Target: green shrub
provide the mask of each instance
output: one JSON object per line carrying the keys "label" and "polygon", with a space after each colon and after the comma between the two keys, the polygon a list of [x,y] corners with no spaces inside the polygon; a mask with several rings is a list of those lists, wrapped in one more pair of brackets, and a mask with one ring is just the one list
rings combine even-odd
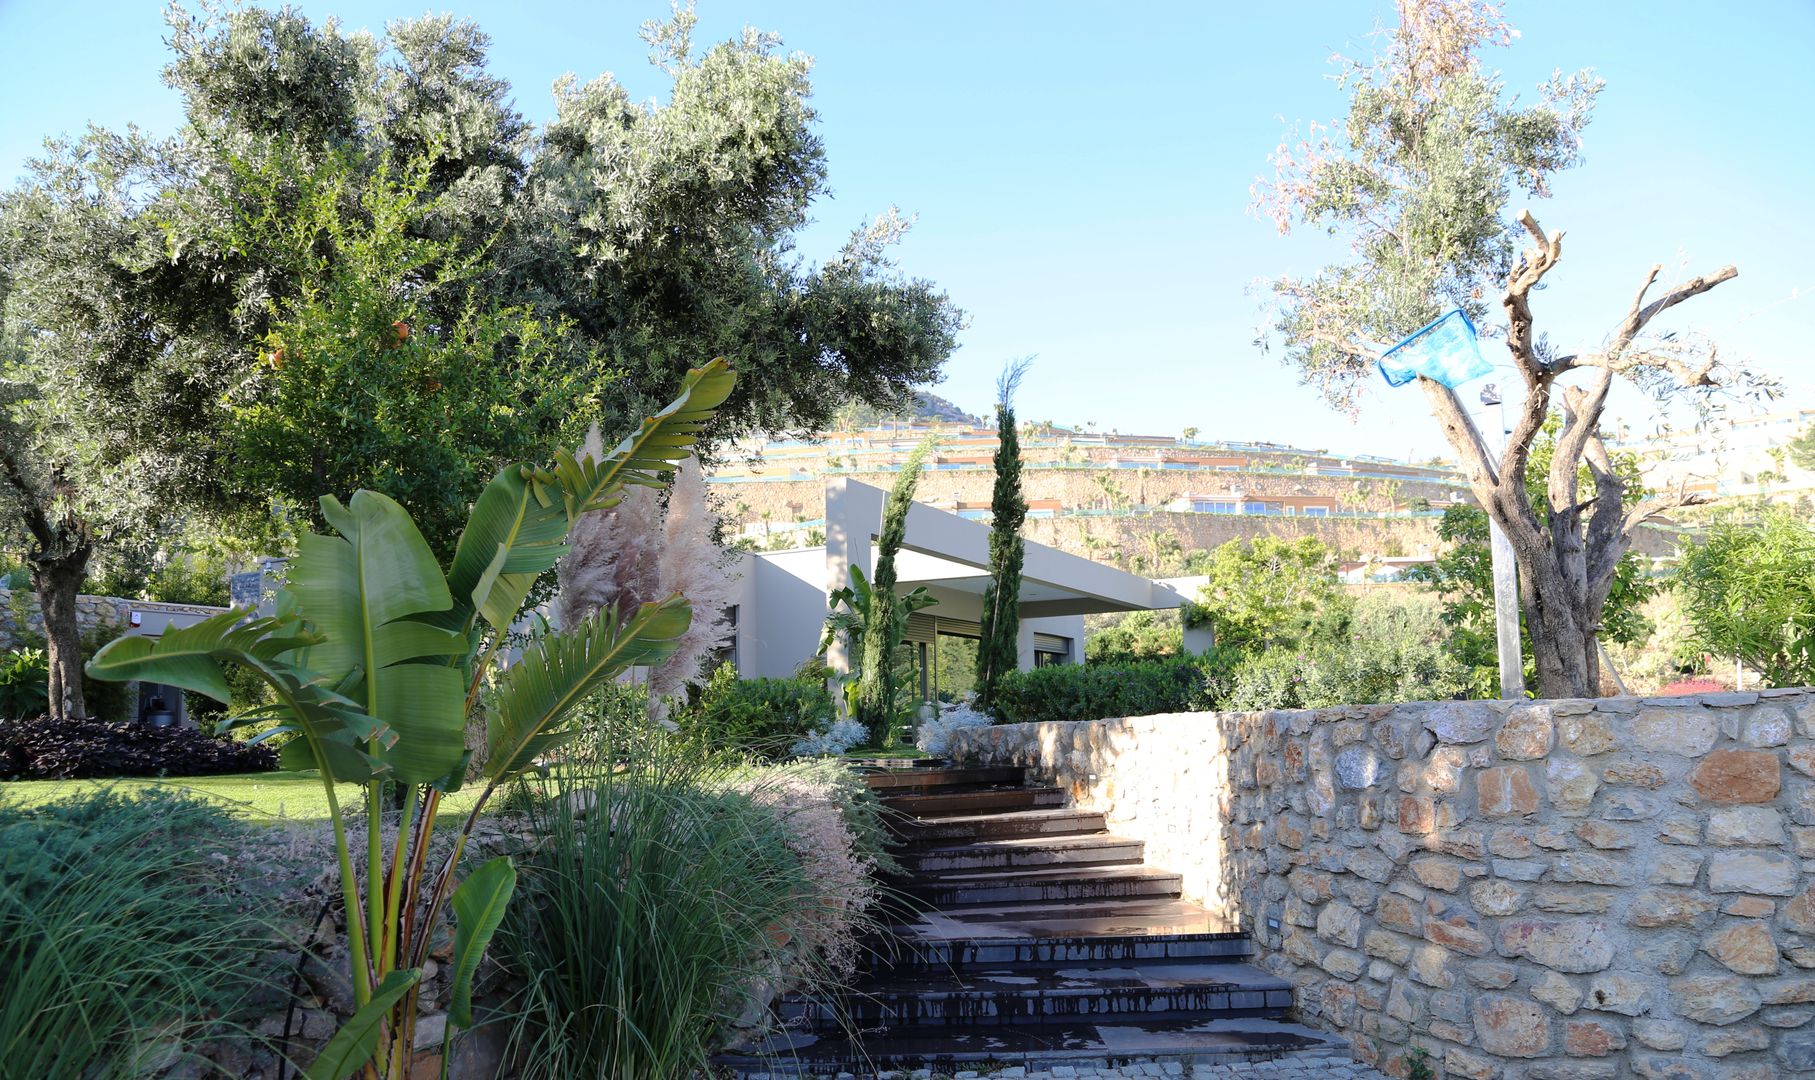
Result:
{"label": "green shrub", "polygon": [[218,805],[151,790],[132,796],[104,791],[26,808],[0,800],[0,1063],[0,1074],[51,1079],[137,1076],[147,1055],[174,1047],[191,1048],[228,1031],[236,1010],[254,987],[259,958],[273,940],[268,927],[251,916],[226,877],[226,844],[244,830]]}
{"label": "green shrub", "polygon": [[1220,698],[1227,664],[1218,653],[1126,664],[1057,665],[1005,674],[993,703],[1004,722],[1037,722],[1076,721],[1211,709]]}
{"label": "green shrub", "polygon": [[658,1080],[707,1073],[709,1056],[724,1046],[733,1028],[761,1013],[777,975],[822,972],[829,931],[850,951],[860,924],[846,902],[860,903],[868,869],[831,803],[804,806],[790,795],[802,783],[790,774],[774,785],[738,765],[705,763],[679,741],[659,739],[617,757],[618,768],[563,773],[528,788],[527,814],[541,845],[522,862],[519,891],[498,934],[496,957],[520,984],[513,1036],[526,1079]]}
{"label": "green shrub", "polygon": [[834,705],[822,673],[809,669],[789,679],[740,679],[730,664],[717,667],[696,700],[673,717],[683,734],[692,741],[716,750],[736,750],[772,760],[785,756],[791,746],[812,730],[824,730],[834,719]]}
{"label": "green shrub", "polygon": [[44,650],[35,648],[23,648],[0,655],[0,720],[14,720],[38,716],[46,710],[48,702],[48,660]]}
{"label": "green shrub", "polygon": [[1224,708],[1238,710],[1322,708],[1340,705],[1459,699],[1470,696],[1470,672],[1437,642],[1359,636],[1350,642],[1318,646],[1304,653],[1277,650],[1251,657],[1236,666]]}
{"label": "green shrub", "polygon": [[1127,664],[1172,657],[1183,654],[1182,630],[1178,616],[1168,612],[1141,611],[1128,614],[1114,624],[1089,635],[1085,645],[1086,662],[1090,664]]}

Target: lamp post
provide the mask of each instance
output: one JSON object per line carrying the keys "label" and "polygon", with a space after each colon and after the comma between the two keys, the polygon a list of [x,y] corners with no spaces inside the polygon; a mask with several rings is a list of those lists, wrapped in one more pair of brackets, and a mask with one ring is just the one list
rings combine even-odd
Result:
{"label": "lamp post", "polygon": [[[1509,539],[1489,512],[1490,546],[1493,581],[1497,652],[1502,699],[1516,700],[1524,697],[1523,661],[1521,648],[1516,557]],[[1493,445],[1493,453],[1497,461],[1503,460],[1507,432],[1503,399],[1495,384],[1490,383],[1481,390],[1480,399],[1484,406],[1498,406],[1500,415],[1499,434]]]}

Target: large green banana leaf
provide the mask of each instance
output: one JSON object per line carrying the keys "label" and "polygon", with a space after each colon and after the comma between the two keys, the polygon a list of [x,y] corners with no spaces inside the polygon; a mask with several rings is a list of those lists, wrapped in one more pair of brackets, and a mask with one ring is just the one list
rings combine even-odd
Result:
{"label": "large green banana leaf", "polygon": [[556,564],[564,549],[568,530],[581,512],[614,506],[625,483],[657,485],[661,474],[675,469],[690,453],[714,411],[730,393],[736,379],[722,357],[689,372],[676,399],[598,462],[561,453],[552,471],[512,465],[499,473],[482,493],[459,540],[447,578],[455,602],[449,618],[432,621],[465,631],[475,613],[500,632],[514,621],[537,576]]}
{"label": "large green banana leaf", "polygon": [[461,762],[466,680],[449,659],[466,655],[468,642],[462,635],[418,621],[422,616],[448,610],[452,603],[447,583],[428,545],[404,508],[385,495],[362,489],[345,506],[331,496],[321,498],[323,516],[339,535],[303,535],[287,586],[299,612],[323,638],[302,652],[300,660],[397,733],[393,745],[370,748],[399,781],[412,785],[431,783],[447,776]]}
{"label": "large green banana leaf", "polygon": [[574,735],[560,726],[568,713],[591,693],[632,666],[655,665],[672,653],[691,622],[691,607],[678,595],[642,606],[620,623],[615,607],[603,609],[571,631],[546,636],[530,646],[519,661],[505,671],[487,731],[488,753],[484,774],[491,780],[507,779],[527,769],[535,758]]}
{"label": "large green banana leaf", "polygon": [[229,694],[223,663],[236,663],[250,670],[273,690],[292,729],[302,735],[286,748],[287,765],[294,768],[320,767],[337,779],[363,781],[388,770],[384,762],[374,754],[395,743],[396,735],[331,686],[320,674],[292,663],[293,658],[321,644],[320,637],[302,632],[295,617],[248,619],[242,610],[224,612],[187,627],[171,628],[160,637],[127,636],[109,643],[86,666],[91,677],[109,681],[145,680],[183,687],[227,703]]}

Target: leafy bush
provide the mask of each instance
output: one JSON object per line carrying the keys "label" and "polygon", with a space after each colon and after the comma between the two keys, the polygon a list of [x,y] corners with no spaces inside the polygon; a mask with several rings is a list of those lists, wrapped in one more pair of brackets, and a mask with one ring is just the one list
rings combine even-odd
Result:
{"label": "leafy bush", "polygon": [[1703,542],[1689,550],[1678,574],[1678,591],[1698,642],[1715,657],[1737,657],[1775,688],[1815,684],[1815,526],[1780,508],[1764,508],[1751,520],[1731,515],[1715,520]]}
{"label": "leafy bush", "polygon": [[211,775],[269,771],[277,768],[277,753],[268,746],[215,737],[194,729],[154,728],[144,724],[50,719],[44,715],[20,720],[0,720],[0,779],[65,779]]}
{"label": "leafy bush", "polygon": [[786,755],[794,744],[813,731],[827,732],[835,717],[833,702],[823,675],[809,670],[788,679],[740,679],[731,665],[725,664],[716,669],[694,703],[672,717],[683,733],[692,740],[714,749],[742,751],[772,760]]}
{"label": "leafy bush", "polygon": [[1227,664],[1218,653],[1118,665],[1057,665],[1005,674],[993,704],[1005,722],[1042,722],[1087,720],[1211,709],[1221,694]]}
{"label": "leafy bush", "polygon": [[1183,651],[1183,635],[1178,616],[1168,612],[1141,611],[1128,614],[1114,624],[1089,635],[1085,644],[1086,662],[1092,664],[1128,664],[1180,655]]}
{"label": "leafy bush", "polygon": [[786,975],[834,978],[827,957],[852,957],[870,868],[840,816],[836,795],[821,796],[810,775],[705,763],[671,740],[637,751],[617,769],[568,774],[533,787],[528,818],[544,844],[523,861],[520,888],[497,937],[497,957],[522,988],[516,1003],[522,1021],[514,1031],[526,1079],[577,1077],[652,1080],[706,1073],[710,1055],[725,1045],[734,1029],[758,1016]]}
{"label": "leafy bush", "polygon": [[25,648],[0,655],[0,721],[38,715],[46,710],[48,699],[48,660],[44,650],[35,648]]}
{"label": "leafy bush", "polygon": [[258,961],[275,938],[227,881],[227,843],[242,830],[220,807],[168,793],[146,792],[133,796],[106,791],[28,808],[0,800],[0,1060],[5,1076],[68,1080],[139,1075],[146,1058],[224,1035],[257,982]]}
{"label": "leafy bush", "polygon": [[1276,650],[1246,659],[1235,668],[1225,708],[1240,710],[1318,708],[1349,704],[1371,704],[1469,697],[1470,674],[1440,643],[1363,636],[1349,642],[1321,645],[1305,653]]}

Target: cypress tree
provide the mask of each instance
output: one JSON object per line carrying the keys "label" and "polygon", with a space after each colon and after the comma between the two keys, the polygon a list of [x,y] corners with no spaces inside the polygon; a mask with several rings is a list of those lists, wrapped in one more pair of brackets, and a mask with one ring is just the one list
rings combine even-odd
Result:
{"label": "cypress tree", "polygon": [[859,720],[866,726],[872,745],[885,746],[892,742],[896,681],[893,661],[903,635],[905,621],[895,591],[897,580],[895,560],[905,536],[905,520],[913,501],[921,467],[934,442],[930,436],[910,454],[885,502],[879,535],[877,560],[871,587],[870,608],[865,614],[857,711]]}
{"label": "cypress tree", "polygon": [[1026,359],[1009,363],[998,382],[998,446],[994,459],[995,477],[992,498],[992,528],[989,545],[990,578],[985,591],[978,651],[976,693],[979,703],[987,707],[1003,674],[1018,669],[1020,619],[1018,606],[1024,557],[1024,541],[1020,533],[1028,510],[1021,486],[1021,458],[1012,397],[1028,365]]}

